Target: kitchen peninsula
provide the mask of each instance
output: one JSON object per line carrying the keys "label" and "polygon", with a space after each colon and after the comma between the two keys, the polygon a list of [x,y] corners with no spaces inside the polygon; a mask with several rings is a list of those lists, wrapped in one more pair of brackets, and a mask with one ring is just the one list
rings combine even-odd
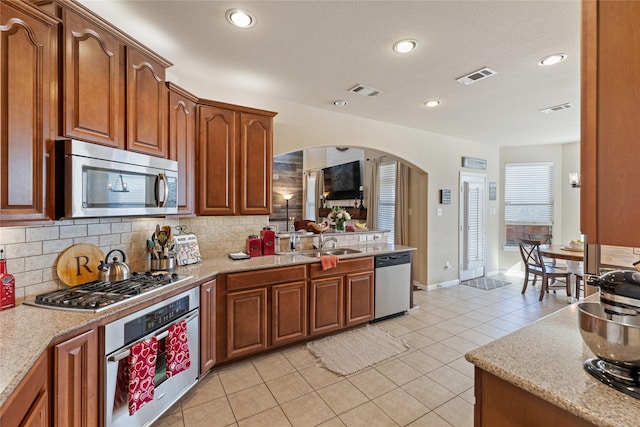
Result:
{"label": "kitchen peninsula", "polygon": [[534,426],[585,426],[626,427],[637,426],[640,419],[640,400],[630,397],[603,384],[586,372],[583,367],[584,361],[594,356],[584,343],[579,332],[577,304],[573,304],[561,310],[515,332],[466,354],[466,359],[475,365],[475,427],[488,426],[493,427],[523,425]]}
{"label": "kitchen peninsula", "polygon": [[[68,341],[68,337],[87,336],[93,341],[94,348],[100,348],[95,343],[101,327],[111,321],[191,288],[212,283],[218,278],[218,288],[233,275],[254,274],[263,271],[273,272],[293,268],[311,272],[304,275],[309,279],[301,283],[313,287],[313,277],[320,264],[319,258],[298,253],[287,253],[281,255],[265,256],[236,261],[226,257],[205,259],[202,263],[177,268],[176,273],[192,275],[192,279],[178,284],[168,285],[149,295],[98,313],[70,312],[30,306],[21,304],[10,310],[0,312],[0,328],[2,335],[0,343],[0,414],[4,422],[7,408],[20,401],[15,397],[24,387],[24,380],[34,379],[33,367],[48,366],[41,378],[45,402],[49,400],[46,395],[52,396],[52,383],[65,376],[56,370],[54,380],[46,380],[47,371],[52,378],[51,363],[45,362],[53,357],[53,346],[58,347],[60,343]],[[340,256],[338,268],[331,270],[331,274],[348,274],[339,271],[342,263],[343,267],[368,261],[371,266],[373,256],[401,251],[410,251],[414,248],[383,243],[351,246],[357,252]],[[100,371],[98,360],[103,360],[103,350],[93,350],[88,360],[96,377],[94,387],[99,383]],[[216,341],[221,331],[220,327],[209,330]],[[44,417],[48,417],[46,407],[40,410]],[[364,323],[373,316],[360,319],[359,324]],[[272,292],[266,287],[263,292]],[[342,327],[351,326],[345,323]]]}

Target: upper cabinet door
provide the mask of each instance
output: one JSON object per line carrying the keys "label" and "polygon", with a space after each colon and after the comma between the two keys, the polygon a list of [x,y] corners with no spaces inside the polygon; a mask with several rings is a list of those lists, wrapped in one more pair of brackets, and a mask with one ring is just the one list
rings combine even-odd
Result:
{"label": "upper cabinet door", "polygon": [[193,214],[195,202],[195,139],[196,117],[196,104],[197,98],[169,82],[167,86],[169,90],[169,159],[178,161],[178,210],[180,214]]}
{"label": "upper cabinet door", "polygon": [[127,47],[127,140],[126,149],[132,151],[164,157],[168,155],[166,132],[166,117],[167,113],[166,100],[165,67],[161,64],[133,48]]}
{"label": "upper cabinet door", "polygon": [[47,212],[48,206],[46,189],[48,185],[47,168],[48,147],[55,136],[57,117],[55,105],[57,90],[57,26],[55,21],[36,10],[30,5],[3,1],[0,5],[0,61],[2,65],[0,72],[0,184],[0,221],[2,225],[25,221],[49,219]]}
{"label": "upper cabinet door", "polygon": [[118,148],[124,148],[124,132],[125,128],[124,107],[124,73],[122,53],[123,47],[118,38],[102,27],[68,9],[64,9],[64,82],[63,111],[63,135]]}
{"label": "upper cabinet door", "polygon": [[237,113],[231,110],[210,106],[199,105],[199,135],[197,147],[198,159],[198,170],[197,175],[199,180],[197,202],[197,215],[235,215],[236,138]]}
{"label": "upper cabinet door", "polygon": [[238,213],[242,215],[255,215],[262,214],[267,215],[271,213],[272,169],[273,146],[272,139],[272,117],[242,112],[241,117],[239,148],[239,157],[238,196],[239,200]]}
{"label": "upper cabinet door", "polygon": [[640,32],[637,25],[640,20],[640,2],[628,1],[584,1],[582,10],[583,28],[582,34],[581,157],[581,231],[587,235],[587,242],[610,245],[636,247],[640,246],[640,229],[638,225],[638,201],[640,197],[640,169],[637,165],[638,139],[640,132],[640,83],[637,78],[640,73]]}

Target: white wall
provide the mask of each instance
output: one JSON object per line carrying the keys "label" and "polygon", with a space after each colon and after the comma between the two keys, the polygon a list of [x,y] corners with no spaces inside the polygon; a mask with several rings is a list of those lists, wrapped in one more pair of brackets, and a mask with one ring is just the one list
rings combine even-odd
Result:
{"label": "white wall", "polygon": [[[482,158],[488,160],[487,181],[499,181],[499,147],[370,120],[353,116],[291,103],[277,99],[269,99],[235,89],[215,86],[214,79],[208,79],[207,83],[180,81],[175,82],[200,97],[279,112],[274,119],[274,156],[310,147],[349,146],[368,148],[391,153],[428,173],[428,196],[429,221],[428,225],[429,271],[428,284],[434,284],[458,279],[458,269],[444,270],[444,263],[449,260],[453,266],[458,265],[458,227],[459,173],[461,169],[461,156],[468,156]],[[498,233],[499,217],[497,213],[488,217],[488,260],[487,271],[495,271],[498,267]],[[439,205],[438,189],[452,189],[452,205]],[[436,207],[443,207],[443,216],[436,216]]]}

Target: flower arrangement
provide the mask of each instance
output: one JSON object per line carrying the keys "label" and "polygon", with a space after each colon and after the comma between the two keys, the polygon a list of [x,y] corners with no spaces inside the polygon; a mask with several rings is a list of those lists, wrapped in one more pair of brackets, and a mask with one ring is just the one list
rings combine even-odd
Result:
{"label": "flower arrangement", "polygon": [[346,221],[350,220],[351,218],[350,214],[342,207],[335,206],[331,210],[328,216],[329,220],[333,220],[335,223],[335,227],[337,232],[345,232],[345,225]]}

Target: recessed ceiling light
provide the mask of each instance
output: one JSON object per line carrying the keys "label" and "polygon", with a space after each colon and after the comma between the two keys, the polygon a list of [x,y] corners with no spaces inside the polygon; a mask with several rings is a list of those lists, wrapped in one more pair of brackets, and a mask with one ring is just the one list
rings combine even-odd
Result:
{"label": "recessed ceiling light", "polygon": [[554,65],[562,61],[567,58],[567,54],[562,53],[558,53],[556,54],[550,55],[542,59],[538,62],[538,65],[543,66],[547,66]]}
{"label": "recessed ceiling light", "polygon": [[441,102],[441,101],[434,99],[430,100],[429,100],[424,103],[425,106],[430,108],[438,106]]}
{"label": "recessed ceiling light", "polygon": [[348,102],[344,100],[337,100],[333,102],[333,105],[340,107],[344,107],[348,105]]}
{"label": "recessed ceiling light", "polygon": [[226,19],[233,25],[240,28],[247,28],[251,27],[255,25],[256,21],[255,17],[250,13],[244,10],[238,9],[231,9],[226,12]]}
{"label": "recessed ceiling light", "polygon": [[418,41],[413,39],[402,39],[404,40],[397,41],[393,46],[393,50],[397,53],[408,53],[414,50],[418,47]]}

